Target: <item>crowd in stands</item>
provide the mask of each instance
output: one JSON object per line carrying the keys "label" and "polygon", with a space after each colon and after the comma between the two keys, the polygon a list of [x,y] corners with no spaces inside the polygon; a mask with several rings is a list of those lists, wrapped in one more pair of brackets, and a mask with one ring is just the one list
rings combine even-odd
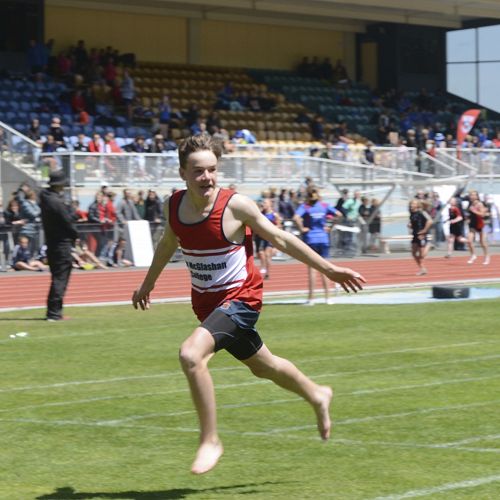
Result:
{"label": "crowd in stands", "polygon": [[[72,200],[71,204],[72,212],[80,237],[76,242],[73,251],[74,267],[84,269],[131,266],[132,262],[125,252],[126,242],[124,238],[123,226],[129,220],[147,220],[150,224],[153,239],[157,240],[163,221],[163,202],[154,189],[134,193],[129,189],[125,189],[120,200],[116,202],[116,193],[112,192],[107,185],[102,185],[94,200],[86,209],[82,209],[78,200]],[[23,183],[11,197],[4,210],[0,205],[0,239],[4,259],[14,270],[37,270],[42,271],[47,269],[46,247],[42,244],[41,229],[41,212],[37,199],[36,191],[27,183]]]}

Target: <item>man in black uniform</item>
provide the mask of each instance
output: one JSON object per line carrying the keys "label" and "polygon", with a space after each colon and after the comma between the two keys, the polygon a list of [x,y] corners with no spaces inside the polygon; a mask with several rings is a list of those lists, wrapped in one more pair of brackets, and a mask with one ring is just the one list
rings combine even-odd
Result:
{"label": "man in black uniform", "polygon": [[71,249],[78,234],[74,225],[70,207],[65,204],[62,193],[67,183],[63,170],[59,170],[51,173],[49,177],[49,188],[44,189],[40,195],[40,204],[42,212],[42,219],[47,247],[47,254],[52,280],[47,302],[47,311],[46,320],[51,321],[63,320],[62,312],[63,300],[72,268],[72,262]]}

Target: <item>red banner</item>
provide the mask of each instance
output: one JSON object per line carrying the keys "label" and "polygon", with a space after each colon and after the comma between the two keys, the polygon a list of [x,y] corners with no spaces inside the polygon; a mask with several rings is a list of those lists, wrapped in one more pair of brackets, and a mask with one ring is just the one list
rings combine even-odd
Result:
{"label": "red banner", "polygon": [[469,134],[479,116],[481,111],[477,109],[471,109],[464,112],[460,118],[458,122],[457,129],[457,146],[460,147],[464,141],[465,137]]}

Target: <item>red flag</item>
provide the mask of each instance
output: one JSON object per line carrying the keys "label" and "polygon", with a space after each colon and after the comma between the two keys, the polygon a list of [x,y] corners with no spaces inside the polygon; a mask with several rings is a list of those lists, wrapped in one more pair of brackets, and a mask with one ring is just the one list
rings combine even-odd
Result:
{"label": "red flag", "polygon": [[464,112],[460,118],[458,122],[457,129],[457,146],[460,147],[464,141],[465,137],[469,134],[479,116],[481,111],[477,109],[471,109]]}

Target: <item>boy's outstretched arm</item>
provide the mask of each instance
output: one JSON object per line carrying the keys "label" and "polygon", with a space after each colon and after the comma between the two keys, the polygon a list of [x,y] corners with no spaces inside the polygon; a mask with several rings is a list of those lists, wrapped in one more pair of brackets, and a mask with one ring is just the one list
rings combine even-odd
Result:
{"label": "boy's outstretched arm", "polygon": [[152,291],[159,276],[174,254],[178,246],[178,242],[176,237],[167,221],[163,235],[156,248],[151,265],[140,288],[134,291],[132,297],[132,303],[135,309],[141,308],[143,310],[149,309],[150,305],[150,292]]}
{"label": "boy's outstretched arm", "polygon": [[290,233],[280,229],[273,224],[265,217],[260,212],[256,204],[250,199],[241,195],[234,195],[230,202],[230,207],[235,218],[251,228],[257,234],[264,239],[270,242],[274,247],[283,252],[324,274],[327,278],[340,284],[346,292],[354,291],[355,292],[362,289],[362,283],[366,282],[364,278],[357,272],[348,268],[336,266],[329,261],[321,257],[297,237]]}

